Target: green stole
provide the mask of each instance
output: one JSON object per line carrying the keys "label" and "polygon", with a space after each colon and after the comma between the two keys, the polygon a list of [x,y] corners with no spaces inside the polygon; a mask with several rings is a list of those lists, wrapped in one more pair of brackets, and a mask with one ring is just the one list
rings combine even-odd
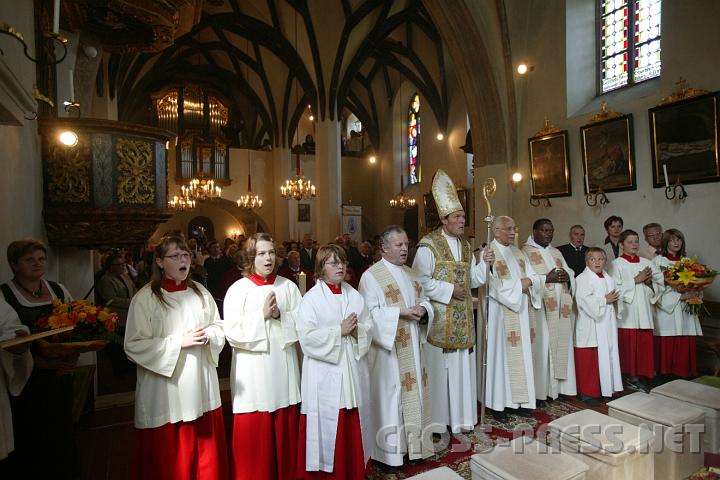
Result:
{"label": "green stole", "polygon": [[[409,460],[424,459],[434,455],[432,438],[425,439],[424,435],[431,423],[431,407],[427,373],[422,345],[420,349],[420,363],[422,375],[422,398],[420,398],[419,388],[415,388],[418,384],[416,363],[408,321],[399,317],[394,347],[398,361],[400,382],[401,403],[404,427],[408,448]],[[402,310],[407,306],[395,279],[383,261],[379,261],[368,269],[381,288],[387,307],[396,307]],[[422,292],[422,288],[419,282],[413,279],[412,283],[418,300]],[[412,438],[421,438],[421,452],[412,448]],[[403,272],[412,279],[412,272],[408,267],[402,266]]]}
{"label": "green stole", "polygon": [[471,247],[467,241],[460,239],[461,245],[460,251],[461,257],[460,261],[455,260],[446,239],[442,234],[442,227],[428,234],[419,241],[418,247],[423,246],[429,248],[435,259],[435,267],[431,278],[454,284],[461,284],[465,290],[465,299],[461,301],[452,297],[447,305],[430,299],[434,312],[434,318],[428,336],[428,342],[436,347],[446,349],[468,349],[475,346],[475,331],[470,284],[470,271],[472,259]]}

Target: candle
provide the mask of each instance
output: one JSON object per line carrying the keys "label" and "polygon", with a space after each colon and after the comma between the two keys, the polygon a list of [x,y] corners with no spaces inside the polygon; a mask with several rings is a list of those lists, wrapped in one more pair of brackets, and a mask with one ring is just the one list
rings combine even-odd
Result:
{"label": "candle", "polygon": [[665,187],[669,187],[668,175],[667,171],[666,164],[663,164],[663,171],[664,175]]}
{"label": "candle", "polygon": [[588,194],[590,193],[589,182],[588,176],[587,174],[584,176],[585,182],[586,193]]}
{"label": "candle", "polygon": [[307,287],[306,280],[306,275],[305,273],[301,271],[298,275],[298,286],[302,297],[306,292]]}
{"label": "candle", "polygon": [[69,81],[70,97],[70,101],[73,102],[75,101],[74,90],[74,73],[73,69],[69,69]]}
{"label": "candle", "polygon": [[518,248],[519,236],[519,229],[516,225],[515,228],[514,246],[517,248]]}
{"label": "candle", "polygon": [[60,0],[54,0],[53,24],[53,33],[58,34],[59,32],[59,27],[60,5]]}

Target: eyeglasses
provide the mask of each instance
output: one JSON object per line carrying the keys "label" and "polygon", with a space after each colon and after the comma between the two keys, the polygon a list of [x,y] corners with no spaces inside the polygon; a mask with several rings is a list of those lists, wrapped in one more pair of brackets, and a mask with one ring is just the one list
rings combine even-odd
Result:
{"label": "eyeglasses", "polygon": [[335,261],[331,262],[325,262],[325,265],[335,268],[346,267],[348,264],[348,262],[340,262]]}
{"label": "eyeglasses", "polygon": [[189,253],[177,253],[179,254],[167,255],[162,258],[169,258],[173,260],[174,261],[185,260],[189,260],[191,257]]}

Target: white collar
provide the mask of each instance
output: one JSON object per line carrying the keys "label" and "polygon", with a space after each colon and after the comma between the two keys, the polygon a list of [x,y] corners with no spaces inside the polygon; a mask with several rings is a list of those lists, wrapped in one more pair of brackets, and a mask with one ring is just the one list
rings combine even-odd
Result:
{"label": "white collar", "polygon": [[549,244],[545,247],[543,247],[537,243],[532,235],[530,235],[526,243],[527,244],[534,247],[544,250],[544,249],[548,249],[552,246]]}
{"label": "white collar", "polygon": [[512,244],[506,246],[502,244],[495,239],[494,238],[493,242],[498,249],[503,253],[510,249],[510,248]]}

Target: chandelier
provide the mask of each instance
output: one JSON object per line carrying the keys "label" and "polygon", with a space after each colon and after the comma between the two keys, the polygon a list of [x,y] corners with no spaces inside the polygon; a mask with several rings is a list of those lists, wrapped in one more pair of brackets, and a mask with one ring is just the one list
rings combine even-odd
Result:
{"label": "chandelier", "polygon": [[252,175],[248,174],[248,192],[237,200],[238,207],[250,210],[256,208],[262,208],[262,199],[256,194],[252,193],[251,182],[251,176]]}
{"label": "chandelier", "polygon": [[389,205],[391,208],[395,208],[403,210],[414,207],[416,204],[416,199],[409,197],[405,197],[403,193],[403,186],[404,180],[402,174],[400,177],[400,193],[389,201]]}
{"label": "chandelier", "polygon": [[300,165],[300,154],[296,153],[296,174],[295,178],[286,180],[285,185],[280,187],[282,197],[288,200],[293,199],[298,200],[314,198],[316,195],[316,187],[312,185],[311,181],[301,174]]}
{"label": "chandelier", "polygon": [[172,200],[168,200],[168,207],[173,210],[180,211],[190,210],[195,208],[196,203],[194,200],[190,200],[186,198],[179,197],[175,195]]}
{"label": "chandelier", "polygon": [[215,185],[215,181],[204,176],[192,179],[187,186],[181,186],[181,198],[186,200],[195,201],[203,201],[216,199],[221,197],[222,190],[221,187]]}

